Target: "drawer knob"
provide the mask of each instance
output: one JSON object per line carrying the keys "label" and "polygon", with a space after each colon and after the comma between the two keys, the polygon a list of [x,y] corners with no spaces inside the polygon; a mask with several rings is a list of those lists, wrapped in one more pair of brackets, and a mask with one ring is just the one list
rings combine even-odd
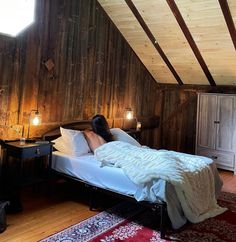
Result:
{"label": "drawer knob", "polygon": [[217,159],[219,157],[215,156],[212,156],[213,159]]}
{"label": "drawer knob", "polygon": [[38,155],[40,155],[40,150],[41,149],[37,148],[35,153]]}

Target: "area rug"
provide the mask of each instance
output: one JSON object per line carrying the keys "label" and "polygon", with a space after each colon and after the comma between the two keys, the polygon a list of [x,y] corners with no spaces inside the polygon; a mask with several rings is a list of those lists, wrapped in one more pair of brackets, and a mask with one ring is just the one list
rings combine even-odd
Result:
{"label": "area rug", "polygon": [[222,214],[213,218],[208,219],[198,224],[187,224],[180,230],[176,231],[169,228],[166,235],[166,239],[161,239],[158,230],[155,230],[153,227],[157,222],[154,217],[152,212],[135,204],[125,202],[98,214],[49,237],[42,240],[39,242],[84,242],[88,241],[95,242],[116,242],[120,241],[129,242],[148,242],[180,241],[203,242],[207,241],[222,242],[236,242],[236,194],[226,193],[222,193],[218,201],[221,206],[229,208],[228,210]]}

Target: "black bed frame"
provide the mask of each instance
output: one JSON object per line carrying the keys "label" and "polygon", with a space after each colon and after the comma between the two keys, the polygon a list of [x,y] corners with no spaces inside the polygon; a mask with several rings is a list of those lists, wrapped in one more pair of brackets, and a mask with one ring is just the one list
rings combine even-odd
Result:
{"label": "black bed frame", "polygon": [[[154,203],[146,201],[142,201],[138,202],[133,196],[129,195],[125,195],[121,193],[112,191],[113,190],[108,189],[104,189],[96,186],[80,179],[79,178],[55,171],[55,170],[51,169],[51,171],[52,172],[63,177],[80,183],[91,189],[89,204],[91,211],[93,208],[93,201],[94,201],[93,197],[94,191],[101,192],[123,199],[136,203],[137,203],[145,207],[150,208],[153,212],[159,216],[160,216],[160,227],[159,225],[161,239],[165,239],[166,227],[166,223],[168,218],[167,209],[167,203],[161,200],[158,200]],[[91,122],[86,120],[84,121],[78,121],[71,123],[65,124],[55,128],[47,132],[43,135],[43,139],[46,140],[51,141],[56,138],[60,136],[60,127],[72,129],[76,130],[80,130],[91,129]],[[51,168],[51,164],[50,163],[50,168]]]}

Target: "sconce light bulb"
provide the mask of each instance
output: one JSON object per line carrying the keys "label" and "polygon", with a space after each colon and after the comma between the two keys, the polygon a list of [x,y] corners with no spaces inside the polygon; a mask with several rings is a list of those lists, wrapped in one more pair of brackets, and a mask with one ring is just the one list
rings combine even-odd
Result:
{"label": "sconce light bulb", "polygon": [[36,117],[33,118],[32,123],[34,125],[39,125],[40,121],[40,118],[36,116]]}
{"label": "sconce light bulb", "polygon": [[130,120],[134,117],[133,116],[131,112],[127,112],[127,117],[125,117],[129,120]]}

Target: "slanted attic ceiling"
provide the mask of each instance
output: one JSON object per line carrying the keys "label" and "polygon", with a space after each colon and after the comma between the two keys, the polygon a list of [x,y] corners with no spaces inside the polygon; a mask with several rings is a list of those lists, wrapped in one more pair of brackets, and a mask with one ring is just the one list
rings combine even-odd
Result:
{"label": "slanted attic ceiling", "polygon": [[235,29],[236,21],[236,0],[123,0],[97,0],[125,38],[129,44],[154,78],[159,83],[215,85],[236,85],[236,33]]}

